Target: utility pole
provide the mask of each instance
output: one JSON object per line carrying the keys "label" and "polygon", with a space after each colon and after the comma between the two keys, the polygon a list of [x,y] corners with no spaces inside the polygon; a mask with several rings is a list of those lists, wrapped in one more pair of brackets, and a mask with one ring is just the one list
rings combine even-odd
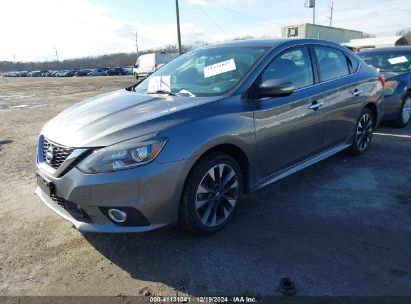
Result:
{"label": "utility pole", "polygon": [[136,49],[137,59],[139,55],[138,42],[138,34],[137,30],[135,36]]}
{"label": "utility pole", "polygon": [[58,54],[58,52],[56,46],[55,47],[55,54],[57,62],[59,61]]}
{"label": "utility pole", "polygon": [[315,3],[314,1],[313,12],[313,23],[315,26]]}
{"label": "utility pole", "polygon": [[330,21],[330,25],[328,26],[332,27],[333,13],[333,2],[331,2],[331,6],[328,6],[330,10],[330,17],[328,17]]}
{"label": "utility pole", "polygon": [[313,24],[315,24],[315,0],[306,0],[305,3],[305,7],[308,8],[312,8],[313,10]]}
{"label": "utility pole", "polygon": [[177,27],[178,43],[179,54],[181,55],[182,53],[181,39],[180,26],[179,9],[179,7],[178,0],[175,0],[176,8]]}

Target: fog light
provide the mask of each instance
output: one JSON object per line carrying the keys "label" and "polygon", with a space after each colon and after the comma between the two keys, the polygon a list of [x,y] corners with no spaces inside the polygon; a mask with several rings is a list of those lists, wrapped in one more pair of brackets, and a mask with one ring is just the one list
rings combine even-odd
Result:
{"label": "fog light", "polygon": [[116,209],[109,209],[108,214],[109,218],[113,221],[117,223],[122,223],[126,221],[127,219],[127,214],[123,211]]}

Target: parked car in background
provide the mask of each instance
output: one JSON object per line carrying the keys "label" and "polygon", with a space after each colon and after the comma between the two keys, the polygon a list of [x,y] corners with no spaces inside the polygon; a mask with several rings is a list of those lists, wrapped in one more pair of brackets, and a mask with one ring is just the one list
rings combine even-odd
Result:
{"label": "parked car in background", "polygon": [[119,75],[126,75],[126,72],[120,67],[113,67],[115,68],[111,68],[106,71],[106,75],[108,76]]}
{"label": "parked car in background", "polygon": [[93,69],[89,74],[88,72],[87,76],[106,76],[106,71],[103,69]]}
{"label": "parked car in background", "polygon": [[155,53],[146,54],[139,56],[134,66],[133,73],[136,79],[140,77],[146,77],[148,73],[152,73],[165,64],[178,57],[180,55],[177,53],[170,53],[161,52]]}
{"label": "parked car in background", "polygon": [[56,77],[66,77],[67,73],[71,72],[68,70],[59,70],[61,71],[57,71],[54,75]]}
{"label": "parked car in background", "polygon": [[75,75],[78,70],[70,70],[66,73],[65,77],[71,77],[75,76]]}
{"label": "parked car in background", "polygon": [[41,76],[44,71],[33,71],[29,73],[29,76],[32,77],[41,77]]}
{"label": "parked car in background", "polygon": [[124,75],[133,75],[133,68],[135,67],[131,66],[126,66],[128,67],[124,67],[123,70],[124,70],[126,74]]}
{"label": "parked car in background", "polygon": [[50,77],[51,74],[50,71],[46,70],[45,70],[41,71],[41,72],[40,76],[43,77]]}
{"label": "parked car in background", "polygon": [[11,72],[7,72],[2,76],[7,77],[16,77],[18,76],[18,72],[16,71],[9,71]]}
{"label": "parked car in background", "polygon": [[84,69],[76,71],[75,75],[74,76],[78,77],[82,77],[86,76],[91,72],[93,71],[90,69]]}
{"label": "parked car in background", "polygon": [[28,76],[28,72],[26,71],[18,71],[17,73],[16,71],[16,76],[19,77],[27,77]]}
{"label": "parked car in background", "polygon": [[362,155],[371,144],[373,130],[381,121],[383,113],[383,85],[377,71],[347,49],[337,44],[316,39],[295,39],[289,40],[253,40],[232,42],[193,50],[174,60],[141,82],[129,88],[95,97],[72,106],[48,122],[43,128],[39,137],[36,164],[37,184],[36,193],[45,204],[80,230],[98,232],[142,232],[175,223],[192,232],[204,234],[216,232],[230,221],[243,193],[253,191],[346,149],[355,155]]}
{"label": "parked car in background", "polygon": [[399,46],[397,47],[379,48],[371,50],[363,51],[358,54],[366,63],[375,67],[378,71],[384,75],[386,82],[385,81],[384,97],[385,111],[384,120],[391,121],[398,127],[404,127],[408,125],[411,117],[411,47],[407,46]]}

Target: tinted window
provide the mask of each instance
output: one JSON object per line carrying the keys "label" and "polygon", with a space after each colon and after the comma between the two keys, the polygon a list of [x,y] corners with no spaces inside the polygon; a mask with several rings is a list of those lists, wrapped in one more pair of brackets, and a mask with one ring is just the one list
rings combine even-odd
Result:
{"label": "tinted window", "polygon": [[262,81],[270,79],[283,79],[289,81],[293,83],[296,89],[305,87],[313,84],[313,73],[311,61],[309,53],[308,48],[304,47],[304,48],[293,49],[285,52],[280,55],[273,60],[268,67],[262,74]]}
{"label": "tinted window", "polygon": [[315,52],[319,63],[320,77],[321,81],[325,81],[333,79],[344,76],[349,74],[349,70],[346,57],[342,51],[333,48],[323,47],[315,47]]}

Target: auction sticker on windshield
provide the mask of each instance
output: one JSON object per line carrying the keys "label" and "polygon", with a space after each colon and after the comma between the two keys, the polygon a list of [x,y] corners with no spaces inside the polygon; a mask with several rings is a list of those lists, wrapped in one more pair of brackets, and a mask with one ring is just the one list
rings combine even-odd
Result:
{"label": "auction sticker on windshield", "polygon": [[170,92],[170,76],[153,76],[149,77],[149,80],[147,92],[150,93],[154,93],[159,91],[163,91]]}
{"label": "auction sticker on windshield", "polygon": [[389,63],[393,65],[396,64],[407,62],[408,62],[408,59],[404,56],[399,56],[401,57],[397,57],[388,59]]}
{"label": "auction sticker on windshield", "polygon": [[228,59],[230,60],[223,61],[212,65],[206,66],[204,68],[204,77],[207,78],[213,76],[231,71],[236,70],[236,67],[234,59]]}

